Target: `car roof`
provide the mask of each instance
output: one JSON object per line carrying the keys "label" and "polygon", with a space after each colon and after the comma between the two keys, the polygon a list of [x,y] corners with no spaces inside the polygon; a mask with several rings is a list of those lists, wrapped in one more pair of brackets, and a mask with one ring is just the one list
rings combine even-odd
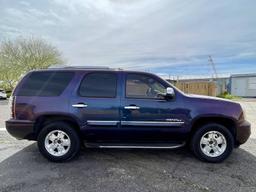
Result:
{"label": "car roof", "polygon": [[99,71],[118,72],[120,71],[128,73],[130,72],[131,73],[138,73],[149,74],[153,75],[152,74],[147,72],[134,70],[126,70],[119,68],[102,67],[92,67],[88,66],[90,67],[78,66],[70,66],[66,67],[52,67],[47,69],[35,70],[33,71]]}

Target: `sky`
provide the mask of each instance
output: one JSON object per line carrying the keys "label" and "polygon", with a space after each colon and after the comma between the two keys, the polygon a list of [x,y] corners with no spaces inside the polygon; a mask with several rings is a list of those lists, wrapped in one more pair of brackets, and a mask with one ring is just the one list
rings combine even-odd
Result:
{"label": "sky", "polygon": [[74,0],[33,0],[29,1],[7,0],[0,0],[0,40],[14,39],[18,37],[32,37],[42,38],[48,41],[59,49],[68,65],[91,66],[107,66],[135,70],[150,71],[161,75],[182,76],[202,76],[207,75],[212,76],[213,70],[208,61],[208,56],[211,55],[215,64],[218,75],[225,75],[241,73],[256,73],[256,0],[227,0],[223,1],[189,0]]}

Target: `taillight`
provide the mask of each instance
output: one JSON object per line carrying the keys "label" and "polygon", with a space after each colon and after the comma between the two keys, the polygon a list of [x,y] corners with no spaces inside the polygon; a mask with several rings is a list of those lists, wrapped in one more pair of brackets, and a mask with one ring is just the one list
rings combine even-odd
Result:
{"label": "taillight", "polygon": [[12,116],[10,117],[15,119],[15,103],[16,97],[14,96],[10,96],[9,101],[9,105],[11,113],[10,115]]}

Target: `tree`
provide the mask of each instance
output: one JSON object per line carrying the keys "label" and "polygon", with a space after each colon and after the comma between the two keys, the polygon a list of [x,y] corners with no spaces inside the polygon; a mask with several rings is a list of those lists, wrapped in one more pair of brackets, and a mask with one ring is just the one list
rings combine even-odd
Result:
{"label": "tree", "polygon": [[13,41],[8,40],[4,41],[0,44],[0,81],[3,81],[3,84],[6,89],[13,89],[16,83],[23,75],[29,71],[33,70],[49,68],[47,67],[58,64],[63,64],[63,60],[59,51],[53,46],[45,41],[45,40],[33,38],[20,38]]}

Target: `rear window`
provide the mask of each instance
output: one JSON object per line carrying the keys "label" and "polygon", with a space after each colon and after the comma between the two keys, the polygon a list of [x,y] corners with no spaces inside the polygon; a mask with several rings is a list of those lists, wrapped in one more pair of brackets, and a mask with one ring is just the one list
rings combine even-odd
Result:
{"label": "rear window", "polygon": [[74,73],[72,72],[32,72],[26,80],[22,85],[17,94],[17,96],[58,96],[62,94],[62,93],[69,83],[74,75]]}
{"label": "rear window", "polygon": [[82,81],[79,90],[79,95],[85,97],[107,98],[111,98],[116,97],[117,82],[117,78],[116,74],[112,73],[98,72],[100,73],[96,72],[95,73],[91,73],[85,76],[85,77]]}

